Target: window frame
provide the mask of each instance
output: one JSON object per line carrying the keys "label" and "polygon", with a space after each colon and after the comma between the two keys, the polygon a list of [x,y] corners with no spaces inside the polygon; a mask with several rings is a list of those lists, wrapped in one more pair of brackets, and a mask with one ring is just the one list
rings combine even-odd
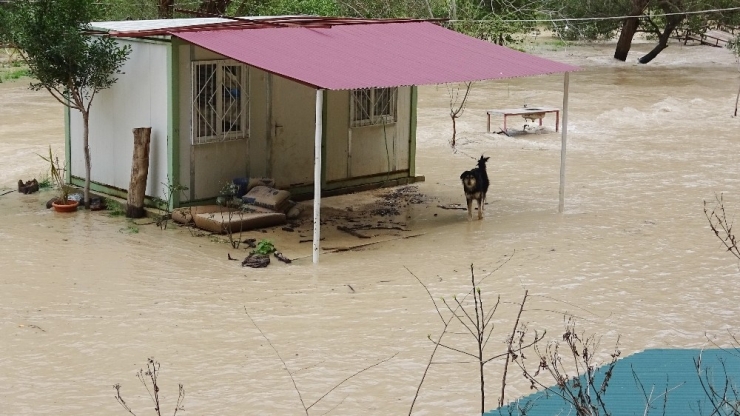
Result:
{"label": "window frame", "polygon": [[[386,87],[384,88],[374,88],[356,89],[350,90],[350,127],[358,127],[395,124],[398,119],[398,87]],[[388,91],[388,100],[386,104],[379,101],[385,96],[384,91]],[[379,106],[385,108],[389,111],[382,111],[377,115]]]}
{"label": "window frame", "polygon": [[[203,60],[191,61],[191,130],[191,145],[198,145],[246,139],[249,135],[250,92],[249,83],[249,67],[245,64],[231,59],[221,59],[219,60]],[[225,72],[227,67],[238,67],[240,73],[235,81],[239,89],[237,123],[241,127],[237,130],[228,130],[224,128],[224,123],[227,119],[228,108],[224,108],[226,104],[225,93],[229,83],[225,84]],[[215,65],[215,81],[213,76],[207,77],[206,82],[214,81],[214,91],[211,101],[215,100],[215,108],[211,105],[211,109],[215,114],[211,116],[201,116],[202,111],[198,102],[201,94],[207,94],[206,85],[199,85],[199,68],[203,68],[208,65]],[[203,135],[199,136],[201,118],[213,118],[213,126],[209,125],[209,120],[205,120],[204,128],[209,129],[212,134]]]}

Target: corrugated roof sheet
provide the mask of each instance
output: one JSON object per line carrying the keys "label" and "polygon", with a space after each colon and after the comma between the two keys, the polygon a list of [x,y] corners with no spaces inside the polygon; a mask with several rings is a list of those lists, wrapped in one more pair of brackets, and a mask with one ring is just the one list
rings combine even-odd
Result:
{"label": "corrugated roof sheet", "polygon": [[[175,19],[132,20],[118,21],[111,21],[91,22],[92,29],[119,32],[126,32],[150,30],[155,30],[176,29],[202,25],[234,22],[234,19],[226,18],[179,18]],[[258,16],[256,17],[244,17],[245,19],[262,20],[266,20],[276,18],[271,16]]]}
{"label": "corrugated roof sheet", "polygon": [[335,90],[447,83],[521,77],[574,71],[580,68],[514,50],[452,31],[428,22],[407,22],[401,23],[340,25],[327,28],[307,28],[303,27],[252,29],[208,30],[178,33],[174,30],[171,35],[225,56],[317,88]]}

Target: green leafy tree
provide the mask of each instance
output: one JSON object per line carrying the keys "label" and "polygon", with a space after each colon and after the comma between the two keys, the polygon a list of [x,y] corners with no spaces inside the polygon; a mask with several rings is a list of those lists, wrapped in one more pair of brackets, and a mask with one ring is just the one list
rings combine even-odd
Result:
{"label": "green leafy tree", "polygon": [[[588,19],[570,21],[554,22],[555,29],[566,39],[610,39],[619,31],[619,38],[615,49],[614,58],[622,61],[626,61],[634,36],[639,32],[648,33],[657,40],[656,46],[647,54],[638,59],[640,63],[648,63],[668,46],[668,42],[678,29],[686,29],[694,33],[704,33],[709,26],[737,23],[740,15],[737,11],[714,11],[738,6],[735,0],[607,0],[598,2],[577,0],[544,0],[543,7],[544,13],[552,18],[569,19]],[[616,16],[628,16],[622,19],[612,19]]]}
{"label": "green leafy tree", "polygon": [[340,15],[368,18],[433,18],[450,19],[448,25],[451,29],[482,39],[494,41],[500,44],[513,42],[512,34],[525,32],[534,28],[534,23],[526,20],[533,20],[538,17],[539,7],[538,3],[525,0],[336,0]]}
{"label": "green leafy tree", "polygon": [[5,3],[0,3],[0,47],[10,43],[9,13],[8,11],[9,7]]}
{"label": "green leafy tree", "polygon": [[161,18],[171,18],[172,14],[173,8],[167,4],[163,4],[157,0],[96,0],[99,9],[100,19],[108,21],[135,20],[147,20]]}
{"label": "green leafy tree", "polygon": [[271,0],[267,1],[261,0],[239,0],[235,1],[231,1],[226,13],[230,16],[264,16],[297,15],[334,16],[340,16],[340,11],[337,1],[333,0]]}
{"label": "green leafy tree", "polygon": [[454,0],[449,3],[449,10],[447,15],[438,16],[449,18],[452,23],[451,28],[462,33],[478,38],[492,41],[502,45],[510,43],[514,41],[513,35],[517,33],[524,33],[532,30],[536,27],[533,22],[525,22],[536,19],[539,7],[537,3],[524,0],[485,0],[481,1],[471,0]]}
{"label": "green leafy tree", "polygon": [[121,68],[130,53],[130,48],[121,46],[111,37],[89,35],[90,23],[97,15],[96,6],[88,0],[18,0],[12,4],[7,17],[8,29],[6,35],[29,67],[31,74],[38,80],[29,86],[34,90],[46,90],[60,103],[81,113],[83,121],[83,146],[85,161],[85,207],[90,207],[90,176],[91,168],[89,138],[89,123],[91,106],[97,93],[112,86],[117,81],[116,74],[121,74]]}

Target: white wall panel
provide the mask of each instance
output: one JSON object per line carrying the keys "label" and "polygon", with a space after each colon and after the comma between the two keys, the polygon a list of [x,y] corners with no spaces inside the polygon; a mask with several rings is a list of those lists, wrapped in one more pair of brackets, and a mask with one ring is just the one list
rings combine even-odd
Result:
{"label": "white wall panel", "polygon": [[[163,196],[164,187],[161,183],[166,182],[168,165],[167,148],[168,119],[167,112],[168,83],[167,64],[167,47],[163,44],[121,41],[121,43],[131,45],[132,51],[122,70],[123,74],[118,75],[118,81],[109,89],[101,91],[95,96],[91,109],[90,125],[91,177],[92,181],[127,190],[129,186],[133,153],[133,127],[152,127],[149,169],[146,194],[150,196]],[[71,111],[71,175],[85,178],[82,118],[78,111]]]}

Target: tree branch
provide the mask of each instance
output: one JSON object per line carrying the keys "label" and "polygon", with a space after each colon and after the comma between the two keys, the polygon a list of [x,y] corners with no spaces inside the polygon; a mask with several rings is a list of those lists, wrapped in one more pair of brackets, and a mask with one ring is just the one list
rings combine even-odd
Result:
{"label": "tree branch", "polygon": [[509,362],[512,352],[512,345],[519,323],[524,307],[528,294],[528,290],[526,290],[517,316],[507,348],[508,348],[505,361],[503,373],[501,395],[499,401],[499,407],[503,406],[505,389],[506,385],[506,378],[508,370],[508,366]]}
{"label": "tree branch", "polygon": [[288,369],[287,365],[279,353],[270,340],[264,333],[249,314],[245,306],[244,308],[245,313],[262,336],[268,343],[275,353],[283,365],[291,380],[294,388],[298,395],[302,406],[307,416],[308,414],[308,409],[305,404],[301,393],[293,376],[292,372]]}

